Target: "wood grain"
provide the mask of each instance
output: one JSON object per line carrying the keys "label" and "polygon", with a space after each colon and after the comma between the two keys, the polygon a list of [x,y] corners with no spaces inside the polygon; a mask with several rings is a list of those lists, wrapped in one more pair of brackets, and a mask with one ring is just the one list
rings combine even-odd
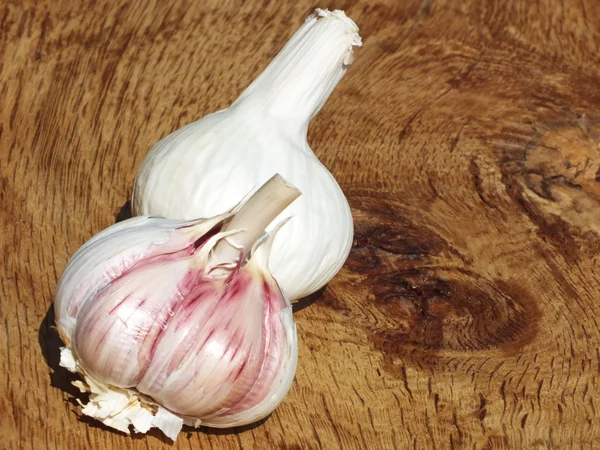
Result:
{"label": "wood grain", "polygon": [[[600,4],[595,0],[530,1],[522,0],[368,0],[325,2],[319,6],[343,9],[359,24],[364,41],[353,66],[309,130],[310,145],[341,183],[352,205],[356,226],[355,246],[346,266],[315,302],[296,313],[300,345],[300,362],[295,383],[284,404],[259,426],[230,431],[201,430],[184,433],[172,448],[256,449],[553,448],[598,448],[600,440],[599,399],[600,363],[600,141]],[[126,437],[81,418],[66,372],[57,367],[58,344],[49,312],[57,279],[71,254],[89,237],[113,223],[128,198],[136,169],[153,142],[185,124],[229,104],[261,70],[315,6],[311,2],[151,1],[4,0],[0,5],[0,191],[2,266],[0,313],[0,432],[3,449],[152,449],[166,446],[160,435]]]}

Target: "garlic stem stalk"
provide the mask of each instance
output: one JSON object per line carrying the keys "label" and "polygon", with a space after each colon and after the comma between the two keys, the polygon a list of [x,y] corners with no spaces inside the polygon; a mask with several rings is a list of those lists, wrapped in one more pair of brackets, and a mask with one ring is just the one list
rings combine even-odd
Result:
{"label": "garlic stem stalk", "polygon": [[288,206],[302,194],[299,190],[284,180],[280,175],[276,174],[264,184],[246,201],[242,205],[229,222],[225,224],[221,231],[226,232],[236,230],[240,231],[220,241],[214,248],[210,257],[210,265],[217,266],[221,264],[229,264],[234,261],[238,261],[241,255],[242,261],[269,224]]}
{"label": "garlic stem stalk", "polygon": [[257,107],[272,116],[285,119],[294,118],[304,129],[308,129],[308,122],[319,111],[330,95],[352,61],[353,47],[360,46],[361,41],[356,24],[341,11],[330,11],[319,9],[309,17],[256,80],[250,85],[233,105],[242,109],[246,103],[255,115]]}

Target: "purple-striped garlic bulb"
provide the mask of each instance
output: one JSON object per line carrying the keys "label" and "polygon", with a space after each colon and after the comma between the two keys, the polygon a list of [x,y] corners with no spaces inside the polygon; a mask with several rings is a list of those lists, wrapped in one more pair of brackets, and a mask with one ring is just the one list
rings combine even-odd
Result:
{"label": "purple-striped garlic bulb", "polygon": [[61,352],[61,365],[81,375],[83,381],[74,382],[81,391],[91,394],[82,411],[109,426],[128,433],[131,425],[140,433],[157,426],[174,441],[183,424],[224,428],[248,424],[264,418],[276,408],[288,392],[294,377],[297,359],[297,339],[291,306],[268,269],[268,255],[278,227],[265,234],[264,229],[301,193],[276,174],[245,202],[231,212],[209,219],[186,221],[149,217],[136,217],[111,226],[85,243],[70,260],[58,284],[55,302],[56,324],[65,346]]}

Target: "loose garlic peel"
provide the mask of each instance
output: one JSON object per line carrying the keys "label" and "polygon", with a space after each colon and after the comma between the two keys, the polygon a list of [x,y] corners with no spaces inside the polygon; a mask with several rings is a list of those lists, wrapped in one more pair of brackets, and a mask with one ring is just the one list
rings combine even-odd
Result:
{"label": "loose garlic peel", "polygon": [[59,282],[55,303],[56,324],[65,346],[61,352],[61,365],[83,377],[75,386],[91,395],[82,412],[118,430],[128,432],[131,424],[139,433],[157,427],[174,440],[184,423],[193,426],[230,427],[255,422],[271,413],[287,394],[295,373],[297,358],[297,341],[291,306],[267,268],[272,243],[283,222],[264,235],[261,230],[300,194],[276,175],[240,207],[232,212],[204,220],[184,221],[147,217],[138,217],[113,225],[88,241],[71,259]]}
{"label": "loose garlic peel", "polygon": [[197,217],[210,217],[229,209],[246,194],[262,184],[274,173],[279,173],[302,191],[304,195],[286,211],[295,218],[277,234],[270,260],[270,270],[291,302],[319,290],[339,271],[349,254],[353,237],[352,215],[347,200],[333,176],[317,159],[307,142],[308,125],[326,101],[352,62],[354,48],[361,45],[358,28],[343,12],[319,9],[307,19],[263,72],[228,109],[211,114],[165,137],[154,146],[140,166],[133,186],[132,205],[134,214],[190,219]]}

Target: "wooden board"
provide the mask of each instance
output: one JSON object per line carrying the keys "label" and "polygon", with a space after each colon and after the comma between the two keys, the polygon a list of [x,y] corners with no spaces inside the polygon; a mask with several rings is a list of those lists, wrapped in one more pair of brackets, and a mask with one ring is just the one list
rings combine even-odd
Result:
{"label": "wooden board", "polygon": [[[532,1],[520,0],[359,0],[321,3],[321,7],[342,8],[359,24],[364,43],[346,77],[313,123],[308,136],[313,149],[340,182],[352,205],[356,227],[355,246],[345,267],[316,302],[296,313],[301,360],[292,390],[280,408],[264,423],[234,431],[192,431],[183,433],[173,448],[257,449],[526,448],[591,448],[599,442],[600,284],[600,3],[595,0]],[[129,196],[134,175],[145,153],[159,138],[210,112],[226,107],[265,66],[314,6],[311,2],[143,1],[4,0],[0,5],[0,193],[2,265],[0,312],[0,426],[1,448],[64,449],[151,449],[165,446],[161,435],[126,437],[81,418],[69,377],[57,364],[59,343],[49,313],[57,280],[69,257],[89,237],[113,223]]]}

